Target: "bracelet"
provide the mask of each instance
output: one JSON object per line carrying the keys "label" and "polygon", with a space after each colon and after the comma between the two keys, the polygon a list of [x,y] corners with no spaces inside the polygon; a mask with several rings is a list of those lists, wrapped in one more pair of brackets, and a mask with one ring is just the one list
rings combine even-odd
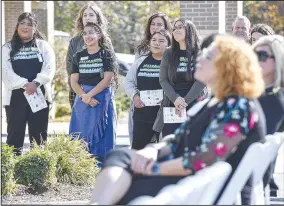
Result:
{"label": "bracelet", "polygon": [[40,86],[40,83],[36,81],[31,81],[36,84],[37,87]]}

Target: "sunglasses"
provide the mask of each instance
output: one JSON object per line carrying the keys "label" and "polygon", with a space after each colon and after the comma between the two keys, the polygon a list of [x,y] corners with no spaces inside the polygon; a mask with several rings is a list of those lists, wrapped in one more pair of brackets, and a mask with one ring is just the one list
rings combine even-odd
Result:
{"label": "sunglasses", "polygon": [[274,56],[273,55],[269,55],[268,52],[264,51],[257,51],[255,52],[258,58],[258,61],[264,62],[269,58],[273,58],[274,60]]}

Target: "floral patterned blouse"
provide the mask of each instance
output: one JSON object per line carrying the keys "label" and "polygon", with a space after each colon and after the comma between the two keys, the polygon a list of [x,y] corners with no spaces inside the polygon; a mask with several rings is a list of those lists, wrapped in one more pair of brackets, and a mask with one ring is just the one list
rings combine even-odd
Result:
{"label": "floral patterned blouse", "polygon": [[172,158],[183,156],[183,166],[195,172],[213,164],[217,161],[223,160],[228,162],[232,165],[233,169],[236,168],[244,153],[251,143],[264,140],[265,134],[265,122],[263,112],[257,101],[258,100],[249,100],[243,97],[234,95],[226,98],[212,107],[207,107],[208,102],[198,113],[182,124],[175,132],[174,138],[170,139],[168,143],[172,151]]}

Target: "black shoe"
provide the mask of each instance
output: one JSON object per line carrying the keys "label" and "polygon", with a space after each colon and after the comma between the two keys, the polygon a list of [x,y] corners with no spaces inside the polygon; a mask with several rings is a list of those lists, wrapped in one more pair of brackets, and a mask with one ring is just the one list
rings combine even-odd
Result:
{"label": "black shoe", "polygon": [[271,190],[270,191],[270,197],[277,197],[277,190],[273,190],[275,189]]}

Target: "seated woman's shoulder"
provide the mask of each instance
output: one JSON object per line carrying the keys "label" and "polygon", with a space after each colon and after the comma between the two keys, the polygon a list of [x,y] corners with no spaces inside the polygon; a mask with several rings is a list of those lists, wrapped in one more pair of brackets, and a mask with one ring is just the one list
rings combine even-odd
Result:
{"label": "seated woman's shoulder", "polygon": [[223,117],[228,116],[226,117],[230,119],[230,121],[235,121],[240,123],[247,131],[253,129],[256,125],[257,124],[263,124],[264,122],[264,115],[260,105],[257,100],[258,99],[249,99],[245,97],[236,95],[232,95],[227,97],[217,105],[217,114],[218,112],[220,117]]}

